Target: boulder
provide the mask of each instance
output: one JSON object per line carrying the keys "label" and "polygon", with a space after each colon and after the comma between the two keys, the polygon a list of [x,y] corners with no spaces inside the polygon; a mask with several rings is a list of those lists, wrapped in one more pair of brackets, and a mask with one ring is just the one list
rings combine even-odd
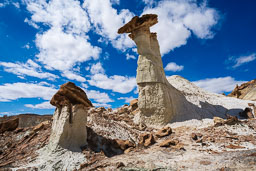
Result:
{"label": "boulder", "polygon": [[176,140],[168,139],[163,141],[158,145],[161,147],[168,147],[177,145],[179,142],[178,140]]}
{"label": "boulder", "polygon": [[155,140],[152,134],[150,133],[144,133],[140,135],[139,141],[139,145],[141,146],[148,147],[156,142],[155,141]]}
{"label": "boulder", "polygon": [[6,121],[1,122],[0,125],[0,133],[4,133],[6,131],[12,131],[16,129],[18,127],[19,123],[19,118],[13,118],[15,119],[10,119]]}
{"label": "boulder", "polygon": [[135,146],[136,145],[128,140],[122,140],[118,139],[116,140],[115,140],[119,147],[124,151],[132,147],[134,148]]}
{"label": "boulder", "polygon": [[254,116],[252,110],[253,109],[246,107],[248,108],[246,108],[241,112],[239,113],[240,117],[246,118],[246,119],[250,118],[254,118]]}
{"label": "boulder", "polygon": [[172,129],[169,127],[165,127],[161,129],[156,132],[155,135],[158,137],[162,137],[170,135],[172,133]]}

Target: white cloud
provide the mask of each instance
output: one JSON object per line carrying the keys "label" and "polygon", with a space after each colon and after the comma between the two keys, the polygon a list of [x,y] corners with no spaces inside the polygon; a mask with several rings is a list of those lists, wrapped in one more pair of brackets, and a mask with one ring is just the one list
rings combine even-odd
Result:
{"label": "white cloud", "polygon": [[27,25],[29,25],[35,28],[35,29],[39,29],[39,27],[36,23],[32,21],[27,19],[26,17],[24,21],[25,22],[29,24]]}
{"label": "white cloud", "polygon": [[41,66],[40,66],[36,63],[33,61],[29,59],[26,63],[18,63],[4,62],[0,62],[0,66],[2,66],[4,67],[4,71],[15,74],[16,75],[23,77],[25,75],[33,77],[36,77],[42,79],[55,80],[53,79],[59,78],[58,76],[47,72],[43,72],[41,69]]}
{"label": "white cloud", "polygon": [[68,33],[82,34],[88,32],[90,29],[90,25],[88,17],[86,12],[81,8],[80,3],[79,1],[75,0],[67,0],[63,1],[59,0],[50,0],[52,1],[42,0],[38,1],[32,0],[23,0],[26,2],[27,6],[27,10],[32,13],[31,19],[33,22],[42,23],[51,27],[55,27],[63,29]]}
{"label": "white cloud", "polygon": [[163,55],[166,54],[175,48],[179,47],[186,44],[188,39],[193,32],[198,38],[209,38],[213,37],[213,33],[211,32],[211,28],[217,23],[218,17],[216,10],[209,8],[203,3],[199,6],[196,1],[183,0],[179,1],[175,0],[173,1],[167,0],[165,1],[160,1],[157,6],[153,8],[149,7],[145,8],[143,13],[153,13],[158,15],[159,23],[152,27],[152,31],[157,33],[160,46],[160,50]]}
{"label": "white cloud", "polygon": [[154,0],[144,0],[142,1],[146,4],[144,5],[151,6],[156,3]]}
{"label": "white cloud", "polygon": [[81,83],[81,87],[85,88],[86,90],[88,87],[88,85],[84,83]]}
{"label": "white cloud", "polygon": [[256,54],[255,53],[247,56],[241,56],[235,59],[233,58],[235,57],[231,57],[230,60],[233,60],[235,63],[236,64],[231,67],[236,68],[244,64],[254,61],[256,58]]}
{"label": "white cloud", "polygon": [[109,97],[107,93],[101,93],[100,91],[92,90],[85,90],[86,93],[89,99],[93,99],[95,101],[99,103],[106,103],[113,102],[113,100]]}
{"label": "white cloud", "polygon": [[4,3],[0,3],[0,8],[5,6]]}
{"label": "white cloud", "polygon": [[27,9],[32,15],[30,20],[26,19],[24,20],[29,24],[37,28],[37,24],[41,24],[49,26],[48,30],[42,33],[38,33],[36,36],[36,45],[40,52],[36,56],[38,61],[42,63],[47,69],[52,70],[58,70],[62,72],[62,76],[75,80],[82,82],[86,80],[78,74],[72,68],[76,65],[88,61],[92,59],[98,59],[101,52],[101,48],[91,45],[88,40],[90,38],[86,35],[89,30],[90,32],[91,26],[88,16],[85,10],[80,6],[80,1],[74,0],[64,0],[66,1],[54,0],[49,1],[43,0],[38,1],[30,0],[24,0],[27,6]]}
{"label": "white cloud", "polygon": [[16,83],[11,83],[13,84],[8,83],[1,85],[0,86],[0,101],[8,101],[15,100],[21,98],[41,98],[45,100],[50,100],[51,98],[57,91],[56,89],[52,87],[39,85],[31,83],[23,83],[20,82]]}
{"label": "white cloud", "polygon": [[211,92],[218,93],[229,92],[233,90],[237,84],[239,85],[247,81],[238,81],[233,78],[229,76],[226,77],[212,78],[203,79],[203,80],[194,81],[193,83],[202,88],[206,90]]}
{"label": "white cloud", "polygon": [[118,100],[125,100],[125,103],[130,103],[131,100],[136,99],[132,96],[128,97],[119,97]]}
{"label": "white cloud", "polygon": [[60,75],[67,78],[70,80],[75,80],[80,82],[84,82],[87,80],[85,78],[74,72],[70,71],[62,71],[64,72]]}
{"label": "white cloud", "polygon": [[54,109],[55,107],[56,106],[52,106],[49,101],[44,102],[39,104],[34,105],[30,104],[25,104],[25,107],[36,109]]}
{"label": "white cloud", "polygon": [[129,77],[116,75],[108,77],[107,75],[103,74],[96,74],[91,76],[91,80],[88,80],[89,84],[103,89],[111,90],[115,92],[123,93],[124,94],[129,92],[133,90],[136,86],[136,81],[135,77]]}
{"label": "white cloud", "polygon": [[136,59],[136,57],[134,55],[126,54],[126,58],[127,60],[132,59]]}
{"label": "white cloud", "polygon": [[92,65],[90,71],[91,74],[95,74],[104,73],[105,72],[104,68],[103,68],[101,63],[99,62],[97,63]]}
{"label": "white cloud", "polygon": [[168,63],[164,69],[166,70],[164,71],[174,71],[172,72],[182,71],[184,68],[184,66],[180,65],[175,64],[177,63],[171,62],[169,63]]}
{"label": "white cloud", "polygon": [[127,36],[129,35],[118,35],[117,32],[118,29],[132,18],[135,15],[126,9],[122,9],[118,14],[117,10],[112,7],[112,1],[108,0],[94,0],[92,1],[84,1],[83,7],[87,10],[90,18],[90,20],[93,25],[95,29],[95,32],[100,35],[109,40],[115,48],[122,50],[133,47],[134,45],[133,41]]}
{"label": "white cloud", "polygon": [[38,61],[44,64],[47,69],[54,69],[62,71],[70,70],[75,64],[87,61],[91,59],[98,59],[101,49],[97,47],[94,47],[82,37],[71,34],[64,33],[60,28],[52,28],[46,32],[42,34],[38,34],[36,38],[36,44],[40,51],[41,52],[37,55]]}

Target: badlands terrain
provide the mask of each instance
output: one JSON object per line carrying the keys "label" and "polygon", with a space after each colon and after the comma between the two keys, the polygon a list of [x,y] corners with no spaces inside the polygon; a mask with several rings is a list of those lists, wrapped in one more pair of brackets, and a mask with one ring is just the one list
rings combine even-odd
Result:
{"label": "badlands terrain", "polygon": [[[180,90],[190,102],[198,105],[202,102],[217,105],[226,101],[231,102],[225,106],[228,115],[222,118],[218,117],[212,117],[200,119],[193,119],[181,122],[176,122],[168,124],[163,127],[153,127],[147,126],[141,123],[137,124],[135,122],[138,111],[137,100],[133,100],[129,105],[125,105],[116,109],[106,109],[102,107],[98,108],[91,107],[88,112],[87,121],[87,144],[81,148],[81,152],[64,150],[57,150],[49,156],[44,150],[48,145],[51,132],[52,122],[52,117],[46,116],[27,115],[27,120],[21,119],[25,116],[6,117],[1,119],[0,154],[0,170],[37,170],[104,170],[256,170],[256,122],[255,118],[247,119],[239,117],[239,112],[230,117],[227,110],[238,104],[248,107],[248,101],[240,100],[233,97],[229,97],[204,91],[180,76],[173,76],[168,78],[174,87],[180,88]],[[31,121],[29,125],[22,126],[29,121]],[[219,110],[212,106],[212,111]]]}

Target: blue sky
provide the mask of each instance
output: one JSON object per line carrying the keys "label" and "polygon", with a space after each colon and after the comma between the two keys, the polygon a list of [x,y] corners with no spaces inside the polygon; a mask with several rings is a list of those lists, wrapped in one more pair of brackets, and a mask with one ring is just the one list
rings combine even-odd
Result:
{"label": "blue sky", "polygon": [[238,84],[255,79],[256,67],[256,15],[255,11],[256,1],[252,0],[235,0],[231,1],[215,0],[164,0],[160,1],[148,0],[87,0],[83,1],[69,0],[19,0],[15,1],[7,0],[0,0],[0,116],[6,114],[32,113],[45,114],[53,113],[54,107],[50,105],[49,101],[61,84],[70,81],[83,88],[94,105],[116,108],[138,96],[136,82],[135,80],[138,56],[135,44],[125,35],[118,35],[117,30],[134,16],[149,13],[158,13],[159,23],[151,28],[152,31],[157,32],[165,71],[167,76],[180,75],[209,91],[218,93],[229,92]]}

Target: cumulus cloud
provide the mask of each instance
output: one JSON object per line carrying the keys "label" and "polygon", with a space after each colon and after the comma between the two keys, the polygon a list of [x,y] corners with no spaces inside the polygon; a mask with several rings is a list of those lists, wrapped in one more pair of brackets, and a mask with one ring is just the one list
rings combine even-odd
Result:
{"label": "cumulus cloud", "polygon": [[8,101],[15,100],[21,98],[41,98],[45,100],[50,100],[51,98],[57,91],[55,88],[48,86],[39,85],[31,83],[23,83],[20,82],[16,83],[11,83],[13,84],[8,83],[1,85],[0,86],[0,101]]}
{"label": "cumulus cloud", "polygon": [[117,10],[112,7],[112,3],[110,3],[114,1],[106,0],[95,0],[91,1],[84,1],[83,7],[86,9],[89,15],[91,23],[95,29],[95,32],[100,35],[109,40],[115,48],[122,50],[133,47],[135,45],[134,44],[127,35],[118,35],[117,32],[118,29],[132,18],[134,15],[133,13],[126,9],[122,9],[118,14]]}
{"label": "cumulus cloud", "polygon": [[75,73],[72,68],[77,64],[93,59],[98,59],[101,52],[100,48],[92,45],[88,41],[89,37],[85,34],[90,30],[91,27],[88,16],[86,12],[81,6],[79,1],[73,0],[67,0],[63,1],[55,0],[49,1],[43,0],[39,1],[29,0],[24,0],[27,5],[27,10],[32,14],[31,19],[27,19],[27,22],[32,25],[36,24],[35,28],[39,24],[49,26],[48,30],[42,33],[38,33],[36,36],[36,45],[40,52],[36,56],[38,61],[40,61],[47,69],[52,70],[58,70],[64,73],[62,75],[70,79],[73,74],[75,80],[80,81],[85,81],[85,79],[79,76],[79,74],[74,75]]}
{"label": "cumulus cloud", "polygon": [[107,75],[103,74],[94,74],[96,75],[92,75],[90,80],[88,80],[89,84],[100,88],[108,90],[113,90],[111,91],[122,93],[124,94],[129,92],[133,90],[136,86],[136,81],[135,77],[131,77],[123,76],[116,75],[108,77]]}
{"label": "cumulus cloud", "polygon": [[91,74],[95,74],[104,73],[105,72],[104,68],[103,68],[101,63],[99,62],[97,63],[92,65],[90,71]]}
{"label": "cumulus cloud", "polygon": [[80,82],[84,82],[87,80],[85,78],[74,72],[70,71],[62,71],[64,72],[60,75],[67,78],[71,80],[75,80]]}
{"label": "cumulus cloud", "polygon": [[128,97],[119,97],[118,100],[125,100],[125,103],[130,103],[131,100],[136,99],[132,96]]}
{"label": "cumulus cloud", "polygon": [[86,93],[89,99],[91,99],[97,102],[102,104],[106,103],[113,102],[113,101],[109,96],[107,93],[103,93],[99,91],[93,90],[85,90]]}
{"label": "cumulus cloud", "polygon": [[225,77],[213,78],[210,78],[204,79],[192,82],[195,84],[199,87],[200,87],[210,92],[217,93],[229,92],[233,90],[237,84],[239,85],[247,81],[238,81],[233,78],[229,76]]}
{"label": "cumulus cloud", "polygon": [[97,47],[94,47],[81,36],[76,36],[72,34],[65,33],[59,28],[52,28],[46,32],[42,34],[38,34],[36,38],[36,44],[40,51],[41,52],[37,55],[38,61],[44,64],[47,69],[54,69],[62,71],[70,70],[76,63],[83,62],[87,61],[91,59],[98,59],[101,49]]}
{"label": "cumulus cloud", "polygon": [[229,60],[233,61],[235,63],[232,67],[232,68],[236,68],[244,64],[254,61],[256,58],[256,54],[254,53],[252,54],[251,54],[247,56],[241,56],[237,58],[233,57],[229,58]]}
{"label": "cumulus cloud", "polygon": [[30,104],[25,104],[25,107],[36,109],[54,109],[55,107],[56,106],[52,106],[49,101],[44,102],[39,104],[34,105]]}
{"label": "cumulus cloud", "polygon": [[180,65],[175,64],[177,63],[171,62],[169,63],[168,63],[164,69],[166,71],[174,71],[172,72],[182,71],[184,68],[184,66]]}
{"label": "cumulus cloud", "polygon": [[191,33],[202,39],[212,38],[214,34],[210,29],[217,23],[218,19],[218,15],[217,11],[211,8],[207,7],[205,3],[198,5],[196,1],[183,0],[177,1],[179,0],[164,0],[166,1],[161,1],[154,7],[145,7],[143,14],[150,13],[154,13],[158,15],[159,23],[152,27],[152,31],[157,33],[160,46],[160,50],[163,55],[166,54],[175,48],[179,47],[186,44],[188,39],[191,35]]}
{"label": "cumulus cloud", "polygon": [[0,66],[2,66],[4,67],[4,71],[17,75],[22,77],[26,75],[28,76],[35,77],[42,79],[55,80],[53,79],[60,78],[56,75],[52,74],[48,72],[44,72],[41,70],[41,66],[36,63],[30,59],[25,63],[18,63],[4,62],[0,62]]}

